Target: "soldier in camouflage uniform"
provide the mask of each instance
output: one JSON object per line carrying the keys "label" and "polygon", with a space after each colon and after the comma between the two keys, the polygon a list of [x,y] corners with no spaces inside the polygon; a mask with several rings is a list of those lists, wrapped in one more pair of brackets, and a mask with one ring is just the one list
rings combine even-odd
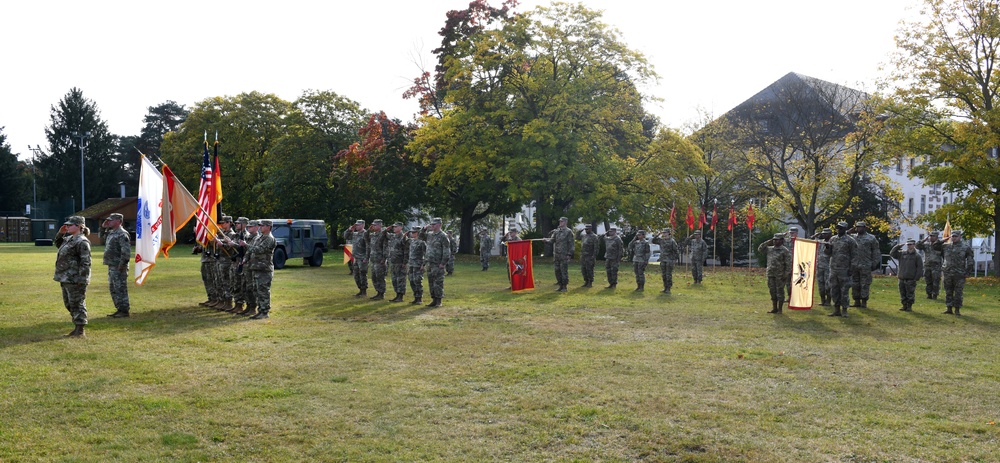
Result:
{"label": "soldier in camouflage uniform", "polygon": [[785,234],[777,233],[772,238],[760,244],[757,252],[766,253],[767,259],[767,267],[766,271],[767,283],[772,303],[772,310],[767,313],[781,314],[786,292],[786,288],[790,283],[792,268],[792,253],[784,244]]}
{"label": "soldier in camouflage uniform", "polygon": [[877,239],[867,232],[867,224],[863,221],[858,221],[855,226],[856,234],[855,239],[858,245],[858,249],[856,266],[852,274],[853,297],[854,301],[853,307],[867,308],[867,304],[870,294],[870,286],[872,282],[872,271],[878,268],[881,263],[881,253]]}
{"label": "soldier in camouflage uniform", "polygon": [[651,248],[649,242],[646,241],[646,232],[643,230],[638,230],[636,235],[629,245],[629,253],[632,257],[633,268],[637,287],[635,291],[641,292],[644,291],[645,279],[645,270],[651,257]]}
{"label": "soldier in camouflage uniform", "polygon": [[201,262],[201,274],[203,282],[207,295],[207,300],[198,304],[200,306],[207,307],[212,306],[222,301],[222,295],[220,291],[220,279],[218,273],[218,267],[216,253],[216,249],[212,246],[204,246],[202,250],[200,262]]}
{"label": "soldier in camouflage uniform", "polygon": [[581,271],[584,282],[583,287],[588,288],[592,287],[594,280],[594,272],[599,244],[600,238],[592,231],[592,225],[587,224],[584,229],[579,234],[579,238],[581,242]]}
{"label": "soldier in camouflage uniform", "polygon": [[414,299],[411,304],[418,305],[422,303],[423,286],[422,282],[424,271],[424,259],[426,248],[426,243],[424,240],[424,232],[420,227],[414,226],[410,231],[407,240],[409,251],[407,265],[407,277],[414,295]]}
{"label": "soldier in camouflage uniform", "polygon": [[553,243],[553,252],[555,275],[558,286],[557,292],[566,292],[569,281],[568,274],[568,266],[575,250],[575,241],[573,233],[567,226],[568,222],[568,217],[561,217],[559,220],[559,226],[550,233],[550,237],[545,240]]}
{"label": "soldier in camouflage uniform", "polygon": [[513,222],[507,232],[500,240],[501,246],[501,256],[507,256],[507,246],[504,244],[510,241],[516,241],[520,240],[517,229],[513,226]]}
{"label": "soldier in camouflage uniform", "polygon": [[831,238],[824,250],[830,261],[828,285],[833,301],[836,310],[828,316],[840,316],[847,317],[847,310],[849,303],[849,293],[852,282],[851,277],[851,272],[855,268],[857,259],[857,242],[851,236],[846,233],[848,226],[847,222],[839,222],[836,227],[837,235]]}
{"label": "soldier in camouflage uniform", "polygon": [[108,266],[108,274],[109,288],[116,311],[108,316],[114,318],[120,318],[129,317],[130,303],[128,292],[128,267],[132,257],[129,233],[122,228],[123,216],[119,213],[113,213],[106,218],[103,225],[109,231],[105,238],[105,249],[103,257],[103,264]]}
{"label": "soldier in camouflage uniform", "polygon": [[898,285],[902,306],[899,311],[911,312],[915,297],[916,282],[923,273],[923,265],[922,260],[915,248],[916,241],[912,239],[908,239],[905,244],[906,250],[902,250],[903,244],[897,244],[890,251],[890,256],[898,261],[897,269]]}
{"label": "soldier in camouflage uniform", "polygon": [[392,227],[388,240],[387,247],[387,259],[391,276],[392,283],[396,297],[389,302],[402,302],[406,291],[407,277],[407,262],[409,251],[407,238],[402,232],[403,223],[399,222],[395,222]]}
{"label": "soldier in camouflage uniform", "polygon": [[672,236],[672,230],[668,227],[652,239],[652,243],[660,246],[660,253],[659,258],[661,274],[664,289],[661,292],[665,294],[671,294],[672,282],[672,275],[675,263],[679,260],[679,246]]}
{"label": "soldier in camouflage uniform", "polygon": [[257,296],[252,271],[249,266],[249,247],[255,244],[261,235],[259,231],[260,223],[258,220],[249,220],[247,227],[247,238],[238,242],[243,251],[243,256],[238,264],[237,271],[241,272],[243,276],[243,286],[241,290],[246,300],[246,307],[242,310],[235,312],[238,315],[254,315],[257,311]]}
{"label": "soldier in camouflage uniform", "polygon": [[689,237],[684,241],[683,246],[690,252],[692,268],[692,274],[695,284],[701,284],[703,277],[703,269],[704,263],[707,257],[707,244],[702,237],[701,229],[695,230],[694,234]]}
{"label": "soldier in camouflage uniform", "polygon": [[354,297],[366,297],[368,285],[368,232],[365,228],[365,221],[359,218],[353,226],[346,230],[344,234],[345,242],[352,244],[352,254],[354,261],[353,273],[354,279],[359,291]]}
{"label": "soldier in camouflage uniform", "polygon": [[271,234],[272,220],[260,220],[260,234],[254,242],[247,247],[248,264],[254,284],[258,313],[250,319],[265,319],[269,318],[271,291],[274,270],[273,261],[273,255],[276,244],[275,238]]}
{"label": "soldier in camouflage uniform", "polygon": [[603,236],[605,244],[606,272],[608,283],[607,289],[615,289],[617,285],[619,265],[624,253],[624,245],[622,239],[618,236],[616,227],[610,227],[607,233]]}
{"label": "soldier in camouflage uniform", "polygon": [[480,243],[479,248],[480,260],[482,267],[482,271],[487,271],[489,267],[489,263],[490,257],[494,243],[492,239],[490,238],[488,230],[484,229],[480,232]]}
{"label": "soldier in camouflage uniform", "polygon": [[227,311],[233,308],[232,278],[233,268],[233,258],[237,253],[237,242],[235,241],[236,235],[232,229],[233,217],[224,214],[219,222],[220,230],[215,239],[215,246],[219,251],[219,255],[217,259],[219,282],[219,290],[222,299],[211,307],[221,311]]}
{"label": "soldier in camouflage uniform", "polygon": [[236,244],[235,250],[232,257],[233,263],[231,266],[231,293],[234,299],[234,306],[226,311],[230,313],[237,313],[242,311],[247,300],[245,289],[245,275],[241,264],[242,259],[245,254],[245,248],[238,245],[240,241],[248,242],[251,240],[249,232],[247,230],[248,218],[244,217],[238,217],[235,223],[235,230],[232,239]]}
{"label": "soldier in camouflage uniform", "polygon": [[973,249],[962,240],[962,231],[955,230],[948,241],[939,241],[934,244],[934,249],[943,254],[943,265],[944,287],[946,294],[946,305],[947,309],[943,314],[950,314],[961,315],[960,310],[964,301],[964,288],[967,276],[972,273],[975,263]]}
{"label": "soldier in camouflage uniform", "polygon": [[387,266],[386,262],[387,256],[388,230],[383,230],[383,223],[381,219],[377,219],[373,221],[368,233],[368,252],[372,285],[377,293],[369,299],[374,300],[383,300],[386,289],[386,282]]}
{"label": "soldier in camouflage uniform", "polygon": [[934,245],[938,240],[938,232],[932,230],[927,237],[916,244],[916,249],[923,252],[924,268],[924,278],[925,280],[927,299],[937,299],[939,294],[941,285],[943,256],[941,252],[934,250]]}
{"label": "soldier in camouflage uniform", "polygon": [[446,266],[451,252],[451,246],[446,233],[441,230],[442,222],[441,218],[434,218],[431,223],[430,230],[426,232],[426,250],[425,255],[427,267],[428,280],[432,301],[427,307],[440,307],[444,292],[444,279]]}
{"label": "soldier in camouflage uniform", "polygon": [[829,271],[830,259],[825,253],[825,249],[832,235],[832,230],[829,228],[825,228],[820,232],[812,237],[818,241],[817,249],[816,264],[816,280],[821,300],[820,306],[831,306],[831,297],[829,285]]}
{"label": "soldier in camouflage uniform", "polygon": [[455,263],[455,257],[458,251],[458,241],[453,235],[453,231],[448,231],[447,236],[449,240],[450,247],[450,251],[447,262],[446,267],[447,275],[449,276],[453,275]]}
{"label": "soldier in camouflage uniform", "polygon": [[86,291],[91,277],[91,252],[90,243],[87,237],[89,230],[85,225],[85,219],[80,216],[72,216],[67,219],[56,238],[55,243],[59,247],[55,267],[54,280],[60,282],[64,305],[71,315],[75,329],[66,336],[81,337],[85,336],[84,326],[89,322],[86,306]]}

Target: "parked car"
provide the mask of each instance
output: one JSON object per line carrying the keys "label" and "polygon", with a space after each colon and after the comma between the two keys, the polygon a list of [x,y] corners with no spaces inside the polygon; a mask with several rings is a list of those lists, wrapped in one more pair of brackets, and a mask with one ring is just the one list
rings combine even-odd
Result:
{"label": "parked car", "polygon": [[273,262],[276,269],[284,268],[288,259],[303,258],[303,265],[307,264],[314,267],[322,266],[323,260],[323,255],[328,249],[328,239],[325,221],[308,219],[272,219],[272,234],[277,242],[273,257]]}

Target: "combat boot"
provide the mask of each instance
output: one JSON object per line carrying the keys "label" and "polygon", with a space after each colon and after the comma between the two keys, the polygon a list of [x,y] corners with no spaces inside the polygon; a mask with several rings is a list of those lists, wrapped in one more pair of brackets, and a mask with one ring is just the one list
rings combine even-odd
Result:
{"label": "combat boot", "polygon": [[862,300],[861,298],[861,307],[859,308],[863,308],[867,309],[868,308],[867,303],[868,299],[867,298],[863,298]]}
{"label": "combat boot", "polygon": [[256,312],[256,306],[247,306],[245,309],[237,313],[235,314],[245,316],[254,315]]}
{"label": "combat boot", "polygon": [[231,299],[227,299],[229,300],[224,300],[221,305],[216,308],[221,311],[227,311],[232,309],[233,307],[233,303]]}
{"label": "combat boot", "polygon": [[65,336],[72,337],[85,337],[85,325],[79,324],[77,324],[72,332]]}
{"label": "combat boot", "polygon": [[567,285],[560,285],[558,289],[555,291],[560,292],[567,292]]}
{"label": "combat boot", "polygon": [[954,313],[956,316],[960,316],[961,315],[960,311],[960,307],[955,307],[954,309]]}
{"label": "combat boot", "polygon": [[617,283],[612,283],[614,284],[610,284],[605,288],[608,289],[615,289],[617,285],[615,284]]}
{"label": "combat boot", "polygon": [[637,285],[636,292],[643,292],[644,290],[644,283],[638,283]]}
{"label": "combat boot", "polygon": [[952,308],[951,306],[947,306],[947,308],[945,312],[942,313],[944,314],[953,314]]}
{"label": "combat boot", "polygon": [[113,318],[127,318],[130,316],[129,312],[125,311],[116,311],[115,313],[108,315],[108,317]]}
{"label": "combat boot", "polygon": [[198,304],[198,305],[202,307],[206,307],[209,306],[215,302],[215,301],[210,299],[208,300],[207,300]]}
{"label": "combat boot", "polygon": [[244,305],[242,302],[238,302],[230,309],[226,311],[226,312],[235,314],[242,311],[244,307]]}
{"label": "combat boot", "polygon": [[431,308],[440,307],[441,305],[441,299],[439,298],[432,298],[432,302],[426,306]]}
{"label": "combat boot", "polygon": [[419,296],[415,296],[414,300],[409,304],[415,305],[419,305],[422,304],[422,298]]}
{"label": "combat boot", "polygon": [[768,312],[773,314],[780,313],[781,309],[779,307],[779,302],[775,300],[772,300],[772,310]]}
{"label": "combat boot", "polygon": [[269,317],[267,312],[261,312],[249,318],[255,320],[264,319],[268,319]]}
{"label": "combat boot", "polygon": [[74,329],[69,333],[63,336],[66,337],[77,337],[80,331],[81,325],[75,325]]}
{"label": "combat boot", "polygon": [[861,307],[861,300],[859,299],[854,299],[854,303],[849,307]]}
{"label": "combat boot", "polygon": [[585,282],[585,284],[580,287],[582,288],[591,288],[592,286],[592,282]]}
{"label": "combat boot", "polygon": [[383,300],[384,298],[384,292],[377,292],[376,295],[373,296],[369,299],[372,300]]}
{"label": "combat boot", "polygon": [[830,316],[841,316],[841,307],[838,305],[835,306],[835,311],[832,313],[827,315]]}
{"label": "combat boot", "polygon": [[367,295],[367,290],[365,289],[361,289],[360,291],[353,296],[359,298],[363,297],[366,297]]}
{"label": "combat boot", "polygon": [[842,317],[847,318],[848,316],[848,308],[844,306],[841,315]]}
{"label": "combat boot", "polygon": [[390,302],[403,302],[403,295],[404,294],[396,292],[396,297],[390,300]]}

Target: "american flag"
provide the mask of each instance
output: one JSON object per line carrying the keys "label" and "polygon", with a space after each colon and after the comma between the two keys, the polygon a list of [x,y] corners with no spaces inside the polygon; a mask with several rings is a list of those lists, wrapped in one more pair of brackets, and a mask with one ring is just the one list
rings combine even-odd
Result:
{"label": "american flag", "polygon": [[209,240],[207,224],[217,222],[215,215],[217,192],[214,183],[213,167],[210,161],[207,140],[204,146],[203,164],[198,199],[200,208],[196,215],[195,238],[197,242],[203,246],[207,246]]}

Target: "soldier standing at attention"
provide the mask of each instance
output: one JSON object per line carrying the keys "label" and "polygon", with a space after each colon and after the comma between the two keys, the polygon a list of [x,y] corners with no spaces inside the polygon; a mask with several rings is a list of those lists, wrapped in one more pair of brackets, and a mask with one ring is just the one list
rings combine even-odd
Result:
{"label": "soldier standing at attention", "polygon": [[238,245],[240,241],[250,241],[250,236],[246,228],[249,221],[247,217],[238,217],[235,223],[235,232],[232,238],[236,245],[232,258],[233,262],[231,266],[231,293],[234,299],[234,306],[225,311],[229,313],[237,313],[242,311],[247,300],[244,288],[244,273],[241,265],[245,252],[245,248]]}
{"label": "soldier standing at attention", "polygon": [[831,301],[830,289],[828,282],[829,277],[830,259],[825,253],[825,249],[832,235],[832,230],[828,228],[824,228],[819,234],[813,236],[813,238],[818,240],[818,244],[816,260],[816,278],[821,300],[820,306],[831,306]]}
{"label": "soldier standing at attention", "polygon": [[233,308],[232,278],[233,258],[237,253],[235,240],[236,235],[232,228],[233,217],[224,214],[219,222],[221,230],[215,239],[215,244],[216,248],[222,247],[222,251],[217,259],[221,298],[219,302],[211,306],[216,309],[222,311],[227,311]]}
{"label": "soldier standing at attention", "polygon": [[550,233],[550,237],[545,240],[553,242],[553,254],[555,274],[558,286],[557,292],[566,292],[569,281],[568,274],[568,266],[575,250],[575,241],[572,230],[567,227],[568,217],[561,217],[559,220],[559,226]]}
{"label": "soldier standing at attention", "polygon": [[878,268],[881,263],[881,253],[877,239],[867,232],[867,223],[859,220],[855,225],[857,245],[858,249],[856,266],[852,275],[853,296],[854,302],[853,307],[867,308],[867,303],[870,293],[870,286],[872,282],[872,271]]}
{"label": "soldier standing at attention", "polygon": [[480,244],[479,246],[480,260],[482,267],[482,271],[487,271],[489,267],[489,261],[493,246],[493,240],[490,238],[488,230],[484,229],[480,233]]}
{"label": "soldier standing at attention", "polygon": [[847,317],[847,310],[849,303],[849,293],[852,282],[851,273],[856,264],[857,258],[857,243],[852,236],[846,234],[848,224],[844,222],[839,222],[836,227],[837,235],[831,238],[825,249],[826,255],[830,257],[829,278],[829,287],[835,308],[835,311],[828,316],[840,316]]}
{"label": "soldier standing at attention", "polygon": [[760,244],[758,248],[758,252],[766,253],[767,259],[767,267],[766,271],[767,283],[772,303],[772,310],[767,313],[781,314],[787,287],[790,283],[792,268],[792,257],[791,252],[784,244],[784,234],[777,233],[770,239]]}
{"label": "soldier standing at attention", "polygon": [[[90,243],[87,237],[89,230],[85,225],[85,219],[80,216],[71,216],[65,221],[54,241],[59,248],[55,267],[54,280],[60,282],[64,305],[71,315],[75,329],[66,336],[73,337],[85,337],[84,327],[88,322],[88,316],[86,306],[86,291],[91,277],[91,252]],[[68,234],[68,238],[63,237]]]}
{"label": "soldier standing at attention", "polygon": [[104,225],[109,231],[105,238],[105,249],[103,257],[103,264],[108,266],[108,274],[109,288],[116,312],[107,316],[114,318],[122,318],[129,317],[130,303],[128,292],[128,266],[132,259],[129,233],[122,228],[123,215],[119,213],[112,213],[104,221]]}
{"label": "soldier standing at attention", "polygon": [[629,249],[629,253],[632,257],[633,267],[637,287],[635,291],[640,292],[644,291],[645,279],[645,270],[651,256],[651,250],[649,242],[646,241],[646,232],[643,230],[638,230],[634,239],[630,242]]}
{"label": "soldier standing at attention", "polygon": [[605,243],[606,275],[608,283],[607,289],[615,289],[618,281],[618,276],[619,264],[623,257],[624,251],[624,245],[622,239],[618,236],[616,227],[610,227],[607,233],[603,235]]}
{"label": "soldier standing at attention", "polygon": [[395,222],[392,227],[387,246],[388,262],[390,269],[392,283],[396,297],[389,302],[402,302],[406,291],[407,277],[407,273],[408,243],[406,237],[402,232],[403,223],[399,222]]}
{"label": "soldier standing at attention", "polygon": [[411,304],[418,305],[422,303],[422,298],[423,290],[422,281],[424,270],[424,259],[426,248],[426,244],[421,234],[423,233],[420,227],[414,226],[410,231],[407,240],[409,251],[407,266],[407,276],[414,295],[414,299]]}
{"label": "soldier standing at attention", "polygon": [[[260,220],[260,235],[247,249],[251,274],[254,284],[258,314],[252,316],[251,319],[269,319],[271,288],[274,270],[273,261],[273,253],[276,246],[275,238],[271,234],[272,220]],[[248,245],[244,241],[240,245]]]}
{"label": "soldier standing at attention", "polygon": [[213,248],[205,245],[202,249],[200,263],[201,261],[201,274],[203,282],[207,295],[207,300],[198,305],[204,307],[209,307],[217,303],[221,302],[222,296],[219,290],[219,281],[217,259]]}
{"label": "soldier standing at attention", "polygon": [[660,254],[659,258],[661,274],[664,289],[661,292],[668,295],[671,293],[672,283],[672,275],[675,262],[679,259],[679,246],[672,236],[672,230],[667,228],[653,238],[652,243],[660,246]]}
{"label": "soldier standing at attention", "polygon": [[966,277],[971,273],[974,266],[974,252],[968,244],[962,241],[962,231],[954,230],[946,242],[939,241],[934,244],[934,248],[943,254],[943,264],[944,286],[946,294],[946,305],[947,309],[943,314],[951,314],[960,315],[960,309],[963,305]]}
{"label": "soldier standing at attention", "polygon": [[368,249],[369,259],[371,266],[371,275],[372,285],[376,291],[376,295],[372,296],[370,300],[383,300],[386,289],[385,278],[387,273],[386,258],[386,249],[388,240],[387,231],[382,228],[383,223],[381,219],[375,219],[369,229],[368,238]]}
{"label": "soldier standing at attention", "polygon": [[354,259],[353,276],[359,291],[354,297],[367,297],[368,279],[367,280],[368,269],[368,233],[365,227],[365,221],[359,218],[351,229],[346,230],[344,234],[345,242],[351,243],[352,247],[352,254]]}
{"label": "soldier standing at attention", "polygon": [[434,218],[431,223],[430,230],[426,232],[426,250],[425,255],[427,266],[428,282],[432,299],[432,302],[426,307],[440,307],[444,292],[444,279],[446,267],[449,258],[451,246],[447,236],[441,229],[442,223],[442,218]]}
{"label": "soldier standing at attention", "polygon": [[938,242],[938,232],[931,230],[926,238],[916,244],[916,249],[923,252],[924,268],[924,278],[925,280],[927,299],[937,299],[940,291],[942,274],[942,265],[943,259],[942,252],[934,249],[934,244]]}
{"label": "soldier standing at attention", "polygon": [[587,224],[580,234],[579,238],[581,242],[581,271],[584,281],[583,287],[588,288],[592,287],[594,280],[594,272],[599,244],[599,237],[592,231],[592,225]]}
{"label": "soldier standing at attention", "polygon": [[694,234],[685,240],[684,247],[690,251],[692,267],[692,274],[695,284],[701,284],[703,277],[703,268],[705,260],[707,257],[707,244],[702,238],[702,233],[700,229],[695,231]]}
{"label": "soldier standing at attention", "polygon": [[447,236],[449,241],[450,249],[446,266],[447,275],[449,276],[453,275],[455,263],[455,257],[458,251],[458,240],[454,238],[452,231],[448,231]]}
{"label": "soldier standing at attention", "polygon": [[915,300],[915,290],[917,281],[923,273],[923,265],[922,260],[915,248],[916,241],[912,239],[908,239],[905,244],[906,250],[902,251],[903,244],[897,244],[890,251],[890,256],[898,260],[897,272],[898,280],[898,285],[902,307],[898,310],[911,313],[913,304]]}

